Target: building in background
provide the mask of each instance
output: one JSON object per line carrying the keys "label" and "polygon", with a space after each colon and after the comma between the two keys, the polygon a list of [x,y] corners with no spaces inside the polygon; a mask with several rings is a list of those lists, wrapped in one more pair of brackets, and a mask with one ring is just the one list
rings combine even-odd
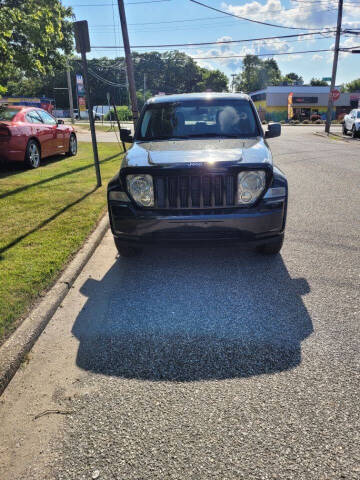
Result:
{"label": "building in background", "polygon": [[51,113],[55,107],[55,100],[50,98],[43,97],[39,98],[35,97],[0,97],[0,104],[14,105],[31,106],[41,108]]}
{"label": "building in background", "polygon": [[[325,120],[328,102],[328,98],[330,90],[330,86],[270,86],[265,89],[253,92],[249,94],[254,102],[260,116],[261,120],[272,121],[288,121],[289,96],[292,94],[292,102],[291,107],[294,120],[309,120],[312,115],[319,115],[321,119]],[[334,101],[333,118],[341,118],[345,113],[349,113],[351,109],[357,108],[360,100],[360,92],[358,93],[341,93],[339,98]]]}

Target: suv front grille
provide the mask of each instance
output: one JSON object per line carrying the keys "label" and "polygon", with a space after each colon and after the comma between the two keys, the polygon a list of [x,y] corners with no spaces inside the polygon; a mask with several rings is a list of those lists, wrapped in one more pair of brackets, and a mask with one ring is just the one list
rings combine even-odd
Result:
{"label": "suv front grille", "polygon": [[230,174],[207,174],[203,175],[154,176],[155,208],[176,209],[180,209],[226,207],[231,207],[235,206],[236,198],[236,175]]}

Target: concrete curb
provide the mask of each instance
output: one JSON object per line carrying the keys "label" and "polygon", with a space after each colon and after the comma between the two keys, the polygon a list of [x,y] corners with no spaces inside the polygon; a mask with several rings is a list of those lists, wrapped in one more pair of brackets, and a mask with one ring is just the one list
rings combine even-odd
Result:
{"label": "concrete curb", "polygon": [[109,226],[107,213],[101,220],[95,230],[90,236],[70,263],[56,283],[37,306],[33,309],[25,320],[13,334],[0,348],[0,395],[1,395],[21,364],[25,356],[31,349],[63,300],[76,279],[92,255],[107,231]]}
{"label": "concrete curb", "polygon": [[331,139],[331,135],[335,137],[337,137],[337,141],[341,141],[345,143],[351,143],[353,140],[348,139],[343,137],[343,136],[336,133],[330,132],[332,133],[328,134],[324,132],[314,132],[314,135],[329,139]]}

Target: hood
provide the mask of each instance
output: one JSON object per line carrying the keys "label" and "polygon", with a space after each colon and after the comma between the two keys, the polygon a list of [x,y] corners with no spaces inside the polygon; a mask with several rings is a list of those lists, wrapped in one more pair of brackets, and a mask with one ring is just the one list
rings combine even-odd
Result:
{"label": "hood", "polygon": [[264,141],[262,137],[247,139],[197,139],[164,141],[142,142],[135,143],[127,153],[123,166],[132,167],[157,166],[162,166],[178,164],[187,164],[196,163],[196,167],[200,163],[210,163],[227,162],[243,164],[253,164],[265,163],[272,164],[272,158],[270,150],[268,146]]}

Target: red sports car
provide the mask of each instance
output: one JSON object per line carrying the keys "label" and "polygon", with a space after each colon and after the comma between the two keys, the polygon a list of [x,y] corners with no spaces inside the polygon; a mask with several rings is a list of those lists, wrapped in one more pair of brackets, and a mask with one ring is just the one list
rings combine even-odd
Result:
{"label": "red sports car", "polygon": [[61,153],[64,153],[70,156],[76,155],[77,151],[77,140],[75,132],[72,126],[64,124],[63,120],[58,120],[46,111],[42,109],[34,107],[12,106],[0,106],[0,159],[11,161],[23,161],[30,168],[35,168],[39,167],[41,159],[47,157]]}

